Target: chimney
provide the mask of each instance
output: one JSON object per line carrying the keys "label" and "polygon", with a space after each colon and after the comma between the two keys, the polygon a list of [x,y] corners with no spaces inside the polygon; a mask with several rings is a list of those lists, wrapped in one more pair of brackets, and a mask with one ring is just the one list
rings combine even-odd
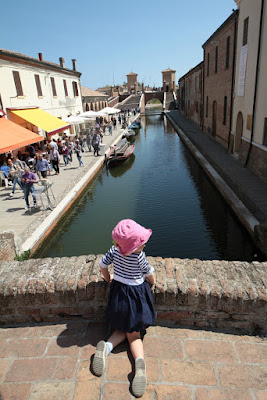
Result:
{"label": "chimney", "polygon": [[73,70],[76,71],[77,71],[76,64],[76,59],[72,59],[73,66]]}
{"label": "chimney", "polygon": [[38,53],[39,59],[41,61],[43,61],[43,57],[42,53]]}
{"label": "chimney", "polygon": [[64,58],[60,57],[59,59],[60,65],[62,68],[65,68],[65,62]]}

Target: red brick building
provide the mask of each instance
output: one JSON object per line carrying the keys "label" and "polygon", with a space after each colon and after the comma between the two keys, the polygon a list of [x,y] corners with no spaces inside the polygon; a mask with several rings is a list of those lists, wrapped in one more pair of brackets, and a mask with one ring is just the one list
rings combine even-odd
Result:
{"label": "red brick building", "polygon": [[231,119],[233,99],[232,98],[234,79],[235,45],[236,41],[238,12],[234,11],[229,17],[213,34],[203,45],[204,53],[203,95],[203,101],[204,105],[203,112],[203,130],[213,135],[216,140],[227,149],[231,128]]}
{"label": "red brick building", "polygon": [[202,126],[203,104],[202,100],[203,96],[203,61],[197,65],[197,66],[193,68],[182,77],[179,80],[179,98],[180,110],[182,114],[191,119],[201,126]]}

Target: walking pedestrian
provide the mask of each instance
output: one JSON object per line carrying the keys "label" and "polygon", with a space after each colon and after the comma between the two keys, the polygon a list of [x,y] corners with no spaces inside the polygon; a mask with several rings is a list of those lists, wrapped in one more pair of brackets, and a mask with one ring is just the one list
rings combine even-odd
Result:
{"label": "walking pedestrian", "polygon": [[99,156],[100,144],[101,139],[99,134],[95,131],[92,139],[92,143],[94,150],[94,156]]}
{"label": "walking pedestrian", "polygon": [[109,135],[112,135],[112,122],[110,122],[108,127],[109,131]]}
{"label": "walking pedestrian", "polygon": [[52,166],[55,171],[55,172],[57,176],[60,172],[59,170],[59,166],[60,156],[58,150],[50,146],[50,161],[52,162]]}
{"label": "walking pedestrian", "polygon": [[24,171],[19,164],[15,164],[11,159],[7,159],[7,164],[9,168],[9,177],[10,177],[13,184],[12,192],[10,193],[10,197],[13,197],[15,192],[16,186],[17,183],[23,191],[24,189],[23,184],[21,180]]}
{"label": "walking pedestrian", "polygon": [[68,167],[69,161],[69,149],[65,144],[64,142],[63,144],[62,149],[63,159],[66,167],[67,165]]}
{"label": "walking pedestrian", "polygon": [[36,170],[36,172],[41,174],[42,178],[47,178],[47,172],[50,171],[50,166],[48,162],[44,157],[43,159],[43,155],[41,153],[37,155]]}
{"label": "walking pedestrian", "polygon": [[156,318],[156,313],[154,308],[149,284],[154,285],[155,281],[153,268],[149,263],[143,251],[145,245],[152,233],[151,229],[147,229],[130,219],[126,219],[119,222],[112,232],[112,237],[116,244],[112,246],[99,263],[102,274],[105,281],[110,282],[111,278],[107,267],[113,262],[113,279],[111,283],[107,309],[107,319],[110,324],[115,330],[106,342],[102,340],[97,344],[92,366],[93,371],[95,375],[100,376],[104,373],[106,358],[115,347],[127,338],[128,340],[131,352],[135,361],[135,375],[132,384],[132,392],[136,397],[140,397],[144,394],[146,387],[146,368],[143,345],[140,335],[140,331],[153,324]]}
{"label": "walking pedestrian", "polygon": [[23,174],[22,175],[22,182],[24,185],[24,196],[26,204],[25,210],[28,210],[29,208],[29,195],[31,192],[33,199],[35,209],[37,206],[36,200],[36,196],[34,194],[35,190],[34,186],[34,182],[36,182],[36,177],[34,173],[30,171],[28,167],[26,167]]}
{"label": "walking pedestrian", "polygon": [[76,140],[76,145],[75,150],[77,158],[79,163],[79,167],[78,168],[80,168],[82,166],[84,166],[82,159],[82,147],[80,143],[79,144],[79,140]]}

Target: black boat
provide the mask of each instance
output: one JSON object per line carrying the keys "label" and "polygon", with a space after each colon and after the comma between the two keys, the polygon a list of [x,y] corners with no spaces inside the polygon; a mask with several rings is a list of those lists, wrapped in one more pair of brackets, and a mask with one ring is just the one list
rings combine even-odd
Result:
{"label": "black boat", "polygon": [[126,139],[122,139],[118,144],[112,147],[110,151],[106,156],[106,160],[107,166],[118,165],[122,163],[128,159],[133,153],[135,146],[134,144],[130,144]]}

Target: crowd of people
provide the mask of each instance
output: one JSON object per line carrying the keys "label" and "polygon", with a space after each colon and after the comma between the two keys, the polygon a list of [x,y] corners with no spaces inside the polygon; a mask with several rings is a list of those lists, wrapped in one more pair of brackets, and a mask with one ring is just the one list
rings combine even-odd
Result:
{"label": "crowd of people", "polygon": [[19,150],[15,156],[12,152],[0,155],[0,171],[3,172],[0,179],[4,178],[4,184],[7,186],[12,186],[12,190],[9,196],[13,198],[17,185],[24,191],[24,196],[26,204],[26,209],[29,209],[29,194],[32,193],[34,205],[36,208],[36,201],[34,183],[37,182],[36,174],[39,179],[46,179],[54,170],[56,175],[60,174],[60,161],[63,160],[65,166],[71,166],[75,154],[78,162],[78,169],[84,166],[82,158],[84,151],[93,152],[95,157],[99,156],[101,142],[105,134],[112,135],[113,129],[116,129],[117,123],[123,128],[127,126],[129,111],[124,111],[116,117],[112,116],[109,122],[104,117],[97,117],[92,126],[88,129],[84,130],[75,136],[68,136],[65,134],[57,139],[45,140],[39,143],[30,145],[23,151]]}

